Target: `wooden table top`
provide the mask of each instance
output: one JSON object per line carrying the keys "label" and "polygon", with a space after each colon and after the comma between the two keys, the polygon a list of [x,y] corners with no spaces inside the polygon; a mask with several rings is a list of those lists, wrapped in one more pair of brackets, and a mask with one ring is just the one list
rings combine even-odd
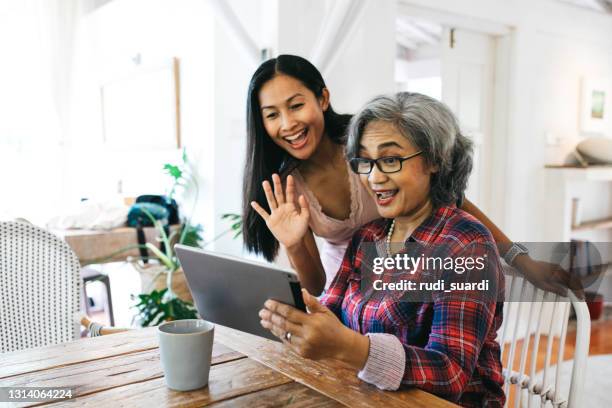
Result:
{"label": "wooden table top", "polygon": [[[301,358],[280,343],[221,326],[216,325],[209,385],[203,389],[187,392],[172,391],[165,386],[159,356],[156,328],[139,329],[101,337],[82,339],[64,344],[0,354],[0,387],[71,387],[74,399],[52,403],[53,406],[75,407],[79,406],[146,407],[178,406],[183,407],[207,406],[224,407],[228,406],[355,407],[370,407],[374,406],[397,407],[404,406],[433,408],[456,406],[446,401],[416,388],[393,392],[382,391],[358,379],[354,371],[336,360],[313,361]],[[29,406],[50,404],[49,403],[20,403],[13,406]]]}

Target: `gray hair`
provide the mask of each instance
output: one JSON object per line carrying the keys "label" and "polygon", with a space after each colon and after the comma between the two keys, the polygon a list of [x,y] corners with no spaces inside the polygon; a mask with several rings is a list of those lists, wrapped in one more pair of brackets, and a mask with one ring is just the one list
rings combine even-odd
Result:
{"label": "gray hair", "polygon": [[435,209],[462,200],[472,168],[472,142],[461,133],[456,118],[446,105],[428,96],[416,93],[401,92],[396,94],[378,96],[367,103],[352,119],[349,125],[346,153],[348,159],[358,157],[362,135],[367,124],[374,121],[382,121],[390,123],[419,150],[429,166],[438,166],[438,171],[432,175],[430,189],[430,198]]}

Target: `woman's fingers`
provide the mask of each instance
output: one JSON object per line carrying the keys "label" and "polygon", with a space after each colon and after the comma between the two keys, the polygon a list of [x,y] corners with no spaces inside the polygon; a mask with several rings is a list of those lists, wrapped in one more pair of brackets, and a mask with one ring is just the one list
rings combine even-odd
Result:
{"label": "woman's fingers", "polygon": [[308,316],[307,314],[291,306],[269,299],[264,304],[265,309],[273,313],[278,314],[288,320],[297,324],[301,324]]}
{"label": "woman's fingers", "polygon": [[[575,274],[571,274],[559,267],[560,271],[561,277],[563,289],[567,289],[571,290],[580,300],[585,298],[583,285],[579,277]],[[566,290],[564,296],[568,296],[566,295],[567,290]]]}
{"label": "woman's fingers", "polygon": [[295,183],[293,178],[290,174],[287,178],[286,187],[286,199],[288,203],[294,203],[295,201]]}
{"label": "woman's fingers", "polygon": [[260,206],[257,202],[253,201],[252,203],[251,201],[251,206],[266,222],[270,216],[263,207]]}
{"label": "woman's fingers", "polygon": [[269,320],[267,320],[261,319],[260,323],[263,327],[271,332],[277,337],[281,339],[283,339],[285,332],[283,332],[280,328],[276,326]]}
{"label": "woman's fingers", "polygon": [[282,341],[282,343],[291,348],[295,353],[300,354],[299,351],[300,346],[303,342],[302,338],[292,332],[291,333],[290,341],[286,337],[287,332],[274,325],[269,322],[262,320],[261,325]]}
{"label": "woman's fingers", "polygon": [[542,289],[544,289],[548,291],[564,297],[567,296],[567,288],[562,285],[563,284],[555,283],[542,283]]}
{"label": "woman's fingers", "polygon": [[267,180],[262,183],[262,184],[267,201],[271,210],[275,210],[278,206],[277,201],[272,190],[271,184]]}
{"label": "woman's fingers", "polygon": [[282,185],[280,177],[278,174],[274,173],[272,176],[272,178],[274,186],[274,195],[276,199],[278,205],[285,203],[285,196]]}
{"label": "woman's fingers", "polygon": [[303,216],[309,217],[310,215],[309,210],[309,206],[307,201],[304,195],[300,195],[298,201],[300,208],[300,214],[305,215]]}
{"label": "woman's fingers", "polygon": [[259,312],[259,316],[262,322],[264,322],[268,325],[268,329],[272,330],[272,328],[277,329],[279,333],[283,334],[290,331],[294,335],[301,336],[303,329],[302,324],[297,324],[289,320],[278,314],[271,312],[267,309],[263,309]]}

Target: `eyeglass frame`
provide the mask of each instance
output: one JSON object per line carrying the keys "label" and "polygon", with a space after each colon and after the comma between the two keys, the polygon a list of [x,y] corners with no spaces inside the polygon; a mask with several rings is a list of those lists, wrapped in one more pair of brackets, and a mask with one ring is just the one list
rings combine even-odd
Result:
{"label": "eyeglass frame", "polygon": [[[417,152],[405,157],[393,156],[387,156],[376,159],[370,159],[358,157],[349,160],[350,167],[353,172],[357,174],[361,174],[368,175],[372,172],[375,164],[378,170],[385,174],[391,174],[396,173],[402,170],[403,166],[403,162],[410,159],[418,156],[424,152],[422,151]],[[399,160],[399,169],[394,171],[384,171],[379,163],[380,160],[390,159],[391,158]],[[352,163],[357,163],[358,161],[363,162],[368,162],[370,165],[370,170],[366,173],[362,173],[357,171],[353,167]]]}

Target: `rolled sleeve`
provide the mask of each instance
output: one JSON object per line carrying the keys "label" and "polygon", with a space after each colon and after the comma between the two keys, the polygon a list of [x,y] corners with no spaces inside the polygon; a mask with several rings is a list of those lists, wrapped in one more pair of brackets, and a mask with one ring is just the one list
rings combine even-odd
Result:
{"label": "rolled sleeve", "polygon": [[398,338],[394,335],[381,333],[369,333],[369,353],[368,358],[364,367],[358,374],[358,378],[364,381],[374,385],[380,389],[387,390],[397,390],[400,386],[404,374],[406,357],[404,347]]}

